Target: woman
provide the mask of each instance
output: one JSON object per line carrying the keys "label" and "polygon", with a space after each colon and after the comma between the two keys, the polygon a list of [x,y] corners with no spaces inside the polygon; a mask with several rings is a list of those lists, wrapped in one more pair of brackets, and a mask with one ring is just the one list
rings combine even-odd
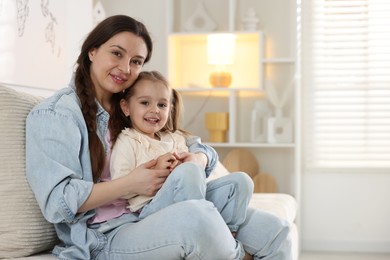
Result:
{"label": "woman", "polygon": [[[152,161],[141,165],[127,175],[111,181],[108,166],[111,152],[108,127],[109,115],[115,95],[121,92],[134,82],[145,63],[149,61],[152,51],[152,44],[149,34],[143,24],[127,16],[119,15],[108,18],[102,22],[89,34],[82,47],[77,62],[77,69],[68,87],[61,90],[34,108],[28,116],[26,124],[26,175],[45,218],[54,224],[59,238],[63,243],[54,248],[53,253],[60,259],[242,259],[245,250],[259,259],[290,259],[289,229],[287,224],[276,218],[262,212],[249,209],[245,222],[239,227],[235,240],[231,234],[219,211],[225,202],[219,197],[227,197],[221,192],[212,194],[210,199],[214,204],[205,200],[188,200],[171,205],[140,221],[136,213],[128,212],[124,198],[132,194],[154,196],[169,175],[169,170],[153,169],[156,162]],[[215,165],[215,151],[193,139],[188,141],[190,155],[180,160],[195,162],[209,173]],[[223,188],[230,184],[220,183]]]}

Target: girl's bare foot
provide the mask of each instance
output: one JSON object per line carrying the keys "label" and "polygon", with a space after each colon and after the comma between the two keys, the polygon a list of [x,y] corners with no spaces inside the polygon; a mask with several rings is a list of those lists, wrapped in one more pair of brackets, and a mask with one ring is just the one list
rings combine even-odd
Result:
{"label": "girl's bare foot", "polygon": [[[244,260],[253,260],[253,256],[252,256],[246,252],[245,251],[245,255],[243,259]],[[231,232],[232,236],[235,238],[237,233],[238,232]]]}
{"label": "girl's bare foot", "polygon": [[245,255],[243,259],[244,260],[253,260],[253,256],[249,255],[246,251],[245,253]]}

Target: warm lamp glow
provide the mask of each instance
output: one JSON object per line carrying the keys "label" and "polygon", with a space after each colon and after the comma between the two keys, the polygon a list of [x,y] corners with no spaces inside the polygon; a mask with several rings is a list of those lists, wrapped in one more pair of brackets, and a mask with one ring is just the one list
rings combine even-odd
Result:
{"label": "warm lamp glow", "polygon": [[212,34],[208,35],[207,40],[207,55],[209,64],[221,65],[234,64],[235,46],[235,34],[220,33],[218,34]]}
{"label": "warm lamp glow", "polygon": [[216,66],[217,71],[210,75],[210,82],[212,86],[217,87],[227,87],[230,85],[232,78],[229,72],[224,71],[226,70],[225,65],[234,64],[235,48],[235,41],[236,37],[234,34],[222,33],[212,34],[208,35],[207,40],[207,53],[208,63]]}

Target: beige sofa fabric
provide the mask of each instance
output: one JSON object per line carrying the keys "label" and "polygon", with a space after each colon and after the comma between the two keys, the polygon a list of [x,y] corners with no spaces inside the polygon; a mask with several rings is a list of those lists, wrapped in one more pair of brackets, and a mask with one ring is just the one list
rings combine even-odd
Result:
{"label": "beige sofa fabric", "polygon": [[47,222],[43,217],[25,177],[25,120],[27,115],[31,108],[39,102],[39,98],[23,93],[17,92],[4,86],[0,86],[0,195],[0,258],[22,257],[46,250],[51,250],[57,241],[53,225]]}

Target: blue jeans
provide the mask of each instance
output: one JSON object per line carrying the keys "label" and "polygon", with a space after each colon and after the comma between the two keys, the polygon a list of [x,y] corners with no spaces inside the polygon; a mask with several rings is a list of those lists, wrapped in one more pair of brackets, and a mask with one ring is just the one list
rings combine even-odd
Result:
{"label": "blue jeans", "polygon": [[250,177],[244,173],[233,173],[216,180],[211,181],[206,184],[205,174],[198,165],[191,163],[183,163],[176,168],[170,175],[162,187],[150,203],[145,206],[142,210],[139,217],[142,219],[174,203],[187,200],[196,199],[205,199],[212,202],[217,208],[231,231],[236,232],[241,224],[245,221],[247,208],[253,191],[253,183]]}
{"label": "blue jeans", "polygon": [[[192,259],[216,260],[242,259],[244,255],[243,249],[258,259],[286,260],[291,259],[291,244],[288,238],[289,232],[288,224],[270,214],[257,210],[247,208],[253,189],[253,184],[250,178],[244,173],[235,173],[206,183],[203,171],[196,164],[185,163],[175,169],[151,202],[143,209],[140,215],[134,214],[127,214],[121,217],[102,224],[98,230],[106,236],[107,244],[98,256],[98,259]],[[237,232],[236,240],[231,234],[232,231]]]}

